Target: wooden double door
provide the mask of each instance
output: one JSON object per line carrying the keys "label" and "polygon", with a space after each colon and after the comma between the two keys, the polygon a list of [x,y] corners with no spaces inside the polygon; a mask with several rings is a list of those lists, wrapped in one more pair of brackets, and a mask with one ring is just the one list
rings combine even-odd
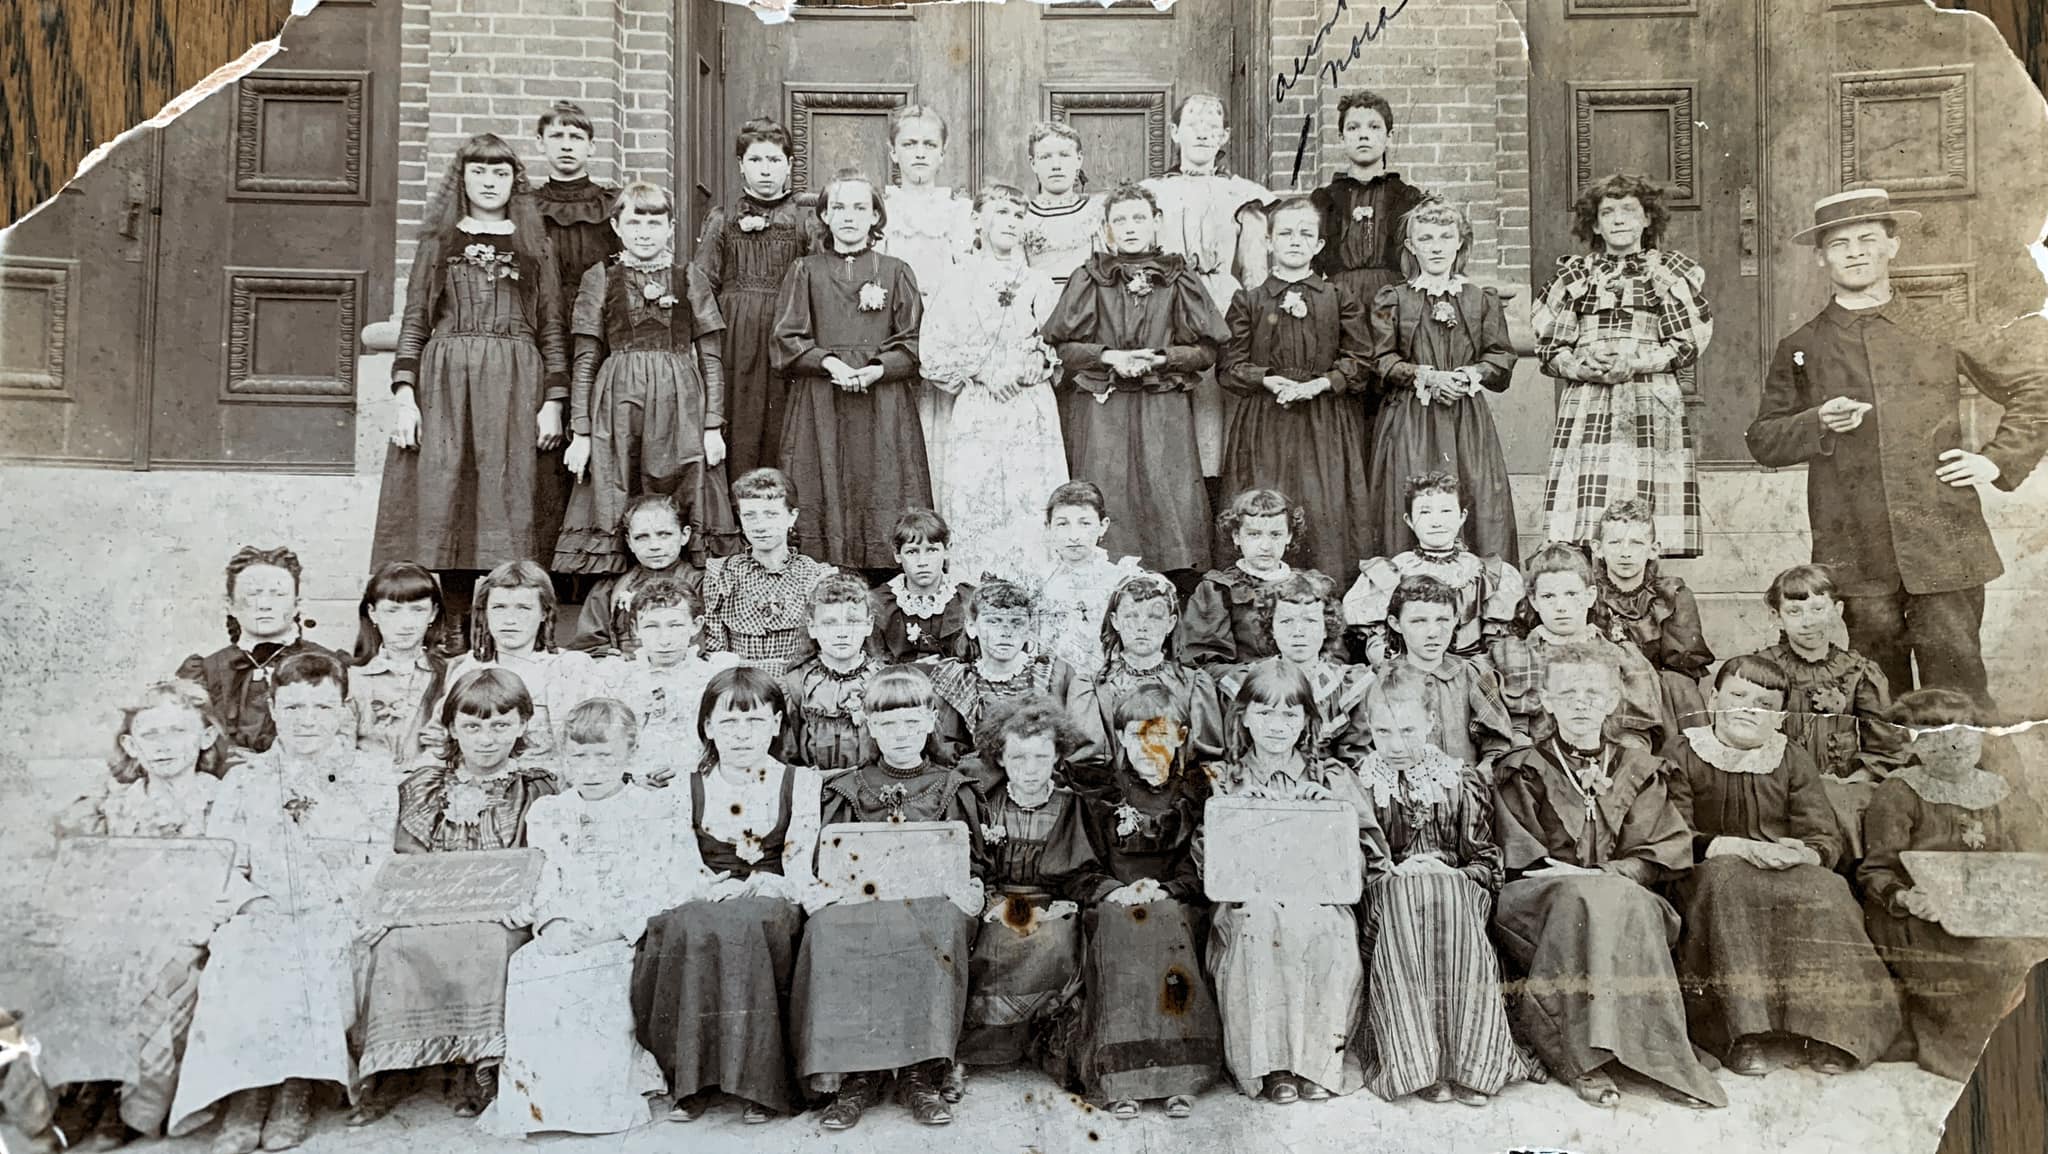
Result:
{"label": "wooden double door", "polygon": [[[1244,46],[1263,43],[1263,4],[1182,2],[1160,12],[1147,0],[1094,4],[1053,7],[1036,3],[939,3],[890,8],[809,4],[792,23],[769,26],[723,4],[721,141],[729,142],[747,118],[770,115],[790,128],[795,184],[814,188],[841,166],[857,166],[880,180],[890,179],[888,115],[903,104],[930,104],[945,116],[950,133],[939,181],[966,192],[997,181],[1033,190],[1025,139],[1034,122],[1052,118],[1072,123],[1084,141],[1084,167],[1092,190],[1163,173],[1173,161],[1171,117],[1177,101],[1192,93],[1211,93],[1225,100],[1233,133],[1228,156],[1237,171],[1255,171],[1250,158],[1265,156],[1264,127],[1244,114],[1254,108]],[[721,196],[736,191],[736,171],[728,153],[718,171]]]}
{"label": "wooden double door", "polygon": [[396,202],[398,0],[345,0],[294,20],[284,38],[289,51],[163,126],[142,129],[8,235],[0,252],[0,455],[15,461],[145,468],[234,468],[348,472],[354,465],[357,347],[362,326],[391,313]]}
{"label": "wooden double door", "polygon": [[[1809,224],[1815,199],[1859,187],[1884,186],[1896,205],[1923,213],[1921,225],[1907,231],[1893,280],[1901,292],[1985,321],[2001,321],[2040,307],[2040,276],[2026,250],[2040,229],[2039,191],[2048,177],[2048,143],[2037,91],[1990,23],[1913,0],[1533,0],[1529,7],[1533,267],[1539,292],[1558,258],[1585,249],[1571,234],[1571,204],[1581,190],[1612,171],[1643,172],[1670,188],[1671,223],[1664,242],[1703,263],[1715,319],[1714,342],[1687,382],[1702,462],[1751,465],[1743,440],[1775,342],[1811,318],[1830,298],[1825,274],[1792,235]],[[1981,435],[1990,422],[1983,401],[1965,396]]]}

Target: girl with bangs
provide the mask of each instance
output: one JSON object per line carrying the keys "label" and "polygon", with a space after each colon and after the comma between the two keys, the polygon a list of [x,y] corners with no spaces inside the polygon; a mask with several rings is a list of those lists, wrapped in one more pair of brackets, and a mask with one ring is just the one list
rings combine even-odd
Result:
{"label": "girl with bangs", "polygon": [[1069,706],[1082,735],[1082,745],[1073,759],[1077,780],[1099,781],[1113,769],[1119,732],[1113,719],[1121,701],[1143,686],[1158,685],[1171,694],[1188,719],[1179,755],[1197,766],[1214,760],[1222,753],[1222,711],[1214,680],[1208,672],[1177,660],[1176,636],[1181,620],[1181,599],[1171,583],[1160,574],[1140,571],[1121,580],[1110,596],[1100,631],[1105,661],[1092,675],[1076,679]]}
{"label": "girl with bangs", "polygon": [[632,970],[632,1005],[640,1042],[659,1061],[674,1101],[667,1118],[684,1123],[700,1116],[721,1092],[744,1103],[742,1121],[753,1125],[801,1110],[805,1097],[791,1075],[790,1002],[804,909],[819,899],[813,866],[821,824],[821,788],[816,770],[782,762],[781,736],[790,706],[775,676],[766,670],[742,666],[719,671],[706,685],[696,717],[704,760],[687,782],[690,828],[680,847],[682,901],[648,920]]}
{"label": "girl with bangs", "polygon": [[401,561],[380,565],[368,580],[359,602],[359,626],[354,649],[348,660],[348,702],[354,717],[353,741],[357,749],[382,751],[396,763],[409,764],[418,746],[418,735],[430,709],[446,684],[448,625],[437,578],[423,566]]}
{"label": "girl with bangs", "polygon": [[[972,875],[948,895],[901,901],[862,901],[822,888],[815,896],[795,970],[791,1035],[798,1071],[818,1092],[834,1094],[820,1121],[827,1130],[850,1129],[880,1097],[891,1074],[897,1078],[897,1094],[919,1123],[946,1125],[960,1090],[948,1084],[967,1004],[970,948],[976,920],[984,911],[983,883]],[[963,822],[977,873],[984,867],[983,808],[972,781],[960,769],[935,761],[936,699],[929,676],[917,666],[894,666],[875,675],[864,692],[865,723],[878,754],[872,761],[830,777],[823,789],[821,825],[851,822]]]}
{"label": "girl with bangs", "polygon": [[[529,695],[531,722],[525,729],[524,748],[543,764],[557,752],[555,727],[577,703],[602,694],[602,675],[588,654],[555,645],[557,602],[550,576],[531,560],[502,563],[476,586],[474,604],[481,621],[470,651],[451,664],[446,676],[451,683],[479,669],[501,668],[515,674]],[[449,735],[436,717],[421,730],[421,760],[432,763],[444,756]]]}
{"label": "girl with bangs", "polygon": [[566,494],[559,450],[564,446],[570,377],[561,283],[520,157],[497,136],[481,133],[460,146],[437,193],[411,269],[392,376],[396,416],[380,494],[372,563],[410,558],[437,572],[481,570],[497,559],[550,555],[559,531]]}
{"label": "girl with bangs", "polygon": [[1313,746],[1317,757],[1335,757],[1347,764],[1356,764],[1370,744],[1363,708],[1365,692],[1373,677],[1369,668],[1340,661],[1342,625],[1340,600],[1332,579],[1314,570],[1297,570],[1273,586],[1259,608],[1259,626],[1276,652],[1272,657],[1229,671],[1218,678],[1219,693],[1232,700],[1249,677],[1266,667],[1284,663],[1300,671],[1309,681],[1316,705]]}
{"label": "girl with bangs", "polygon": [[[504,922],[390,927],[374,938],[361,984],[359,1095],[349,1125],[364,1126],[389,1112],[397,1100],[386,1072],[443,1064],[457,1067],[457,1116],[478,1117],[495,1094],[497,1060],[505,1053],[504,1013],[507,961],[532,938],[529,915]],[[445,761],[416,770],[400,785],[395,850],[402,854],[511,849],[526,845],[526,814],[533,803],[558,791],[553,775],[524,761],[529,752],[525,738],[536,718],[535,703],[517,673],[494,666],[461,672],[438,710],[437,722],[449,739]]]}
{"label": "girl with bangs", "polygon": [[[1206,952],[1222,1019],[1225,1063],[1242,1093],[1284,1104],[1352,1093],[1365,1083],[1353,1039],[1362,1003],[1364,976],[1355,914],[1351,907],[1270,900],[1217,905]],[[1247,679],[1235,698],[1228,727],[1226,759],[1212,777],[1216,797],[1349,802],[1357,818],[1361,873],[1375,874],[1387,868],[1388,848],[1356,777],[1343,765],[1314,754],[1316,710],[1313,689],[1302,672],[1291,665],[1266,665]],[[1204,854],[1204,832],[1196,833],[1190,856],[1199,875]]]}

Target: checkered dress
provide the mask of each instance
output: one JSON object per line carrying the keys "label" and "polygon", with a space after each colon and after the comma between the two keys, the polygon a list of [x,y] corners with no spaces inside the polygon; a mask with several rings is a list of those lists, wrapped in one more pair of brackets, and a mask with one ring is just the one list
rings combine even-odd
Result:
{"label": "checkered dress", "polygon": [[[1547,536],[1553,540],[1583,542],[1592,539],[1600,513],[1612,502],[1634,497],[1651,505],[1659,547],[1664,556],[1697,556],[1701,549],[1700,504],[1692,433],[1688,425],[1679,374],[1694,365],[1712,337],[1711,309],[1702,292],[1705,270],[1683,254],[1654,249],[1623,256],[1584,254],[1565,258],[1533,307],[1537,354],[1546,373],[1566,380],[1559,402],[1544,501]],[[1617,386],[1571,379],[1583,354],[1594,349],[1622,351],[1663,366]]]}

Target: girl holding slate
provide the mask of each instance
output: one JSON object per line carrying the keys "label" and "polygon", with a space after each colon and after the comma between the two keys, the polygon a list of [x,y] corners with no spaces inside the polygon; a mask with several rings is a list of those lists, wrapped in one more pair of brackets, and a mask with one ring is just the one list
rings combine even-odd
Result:
{"label": "girl holding slate", "polygon": [[[483,923],[394,927],[375,940],[363,981],[359,1077],[365,1083],[349,1125],[365,1125],[385,1115],[396,1103],[380,1073],[440,1064],[458,1066],[457,1116],[476,1117],[487,1107],[495,1091],[497,1056],[503,1053],[506,964],[530,938],[531,909],[506,916],[503,925]],[[395,849],[402,854],[511,849],[526,844],[526,812],[534,802],[557,791],[556,779],[545,770],[522,764],[526,733],[535,716],[534,702],[517,674],[502,668],[480,668],[458,677],[436,718],[449,737],[448,761],[417,770],[401,784]]]}
{"label": "girl holding slate", "polygon": [[[1284,1104],[1355,1092],[1364,1082],[1357,1051],[1348,1044],[1358,1021],[1365,977],[1354,910],[1347,906],[1270,899],[1217,905],[1207,953],[1223,1023],[1225,1064],[1242,1093]],[[1315,697],[1308,679],[1290,664],[1271,664],[1254,671],[1236,696],[1227,730],[1227,760],[1212,775],[1216,797],[1349,802],[1357,818],[1362,872],[1380,873],[1388,864],[1386,844],[1353,774],[1341,763],[1314,756]],[[1200,870],[1207,829],[1196,834],[1192,854]]]}
{"label": "girl holding slate", "polygon": [[[898,1095],[921,1124],[943,1125],[954,1115],[940,1085],[948,1078],[963,1023],[974,921],[984,910],[982,883],[972,876],[947,895],[896,901],[861,901],[859,895],[828,892],[807,926],[796,967],[792,1015],[797,1068],[819,1091],[836,1091],[820,1122],[828,1130],[850,1129],[879,1097],[891,1072],[898,1074]],[[982,861],[982,805],[968,776],[931,758],[936,699],[929,676],[918,666],[894,666],[875,675],[864,692],[865,721],[880,755],[873,761],[835,775],[824,784],[822,824],[884,822],[965,822],[973,860]]]}
{"label": "girl holding slate", "polygon": [[742,1122],[756,1125],[801,1110],[804,1096],[790,1074],[790,997],[805,904],[820,899],[813,874],[820,824],[820,780],[815,770],[780,762],[776,747],[790,706],[771,671],[739,666],[714,674],[701,696],[697,727],[706,752],[701,768],[675,789],[686,792],[690,829],[682,839],[684,901],[650,919],[633,967],[632,1002],[639,1040],[656,1056],[674,1099],[670,1121],[691,1121],[702,1115],[720,1091],[744,1103]]}

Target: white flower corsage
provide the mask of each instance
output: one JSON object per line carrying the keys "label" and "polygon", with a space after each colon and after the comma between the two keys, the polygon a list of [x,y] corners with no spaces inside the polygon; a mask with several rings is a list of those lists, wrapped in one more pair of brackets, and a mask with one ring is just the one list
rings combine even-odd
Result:
{"label": "white flower corsage", "polygon": [[677,303],[677,299],[673,294],[668,292],[657,282],[650,280],[642,285],[642,295],[645,300],[656,305],[664,310],[672,308]]}
{"label": "white flower corsage", "polygon": [[1118,838],[1126,838],[1137,830],[1141,814],[1128,803],[1123,803],[1114,811],[1116,819],[1115,833]]}
{"label": "white flower corsage", "polygon": [[999,822],[994,824],[983,824],[980,828],[984,842],[989,845],[1001,844],[1006,839],[1006,828]]}
{"label": "white flower corsage", "polygon": [[1284,295],[1279,306],[1283,312],[1298,319],[1306,317],[1308,310],[1304,299],[1298,290],[1288,290]]}
{"label": "white flower corsage", "polygon": [[883,308],[887,298],[887,291],[876,282],[869,282],[859,287],[858,308],[862,311],[877,311]]}
{"label": "white flower corsage", "polygon": [[474,243],[465,247],[459,259],[491,273],[494,279],[518,279],[519,275],[514,256],[490,244]]}
{"label": "white flower corsage", "polygon": [[1434,304],[1431,313],[1433,320],[1448,327],[1457,327],[1457,312],[1455,306],[1448,298],[1437,300]]}
{"label": "white flower corsage", "polygon": [[1154,286],[1148,273],[1142,269],[1133,273],[1129,279],[1126,288],[1129,293],[1136,296],[1146,296],[1152,291]]}
{"label": "white flower corsage", "polygon": [[1804,368],[1806,361],[1805,351],[1801,350],[1795,350],[1792,355],[1792,361],[1795,367]]}
{"label": "white flower corsage", "polygon": [[922,640],[924,633],[922,627],[914,622],[906,621],[905,628],[906,639],[914,643]]}
{"label": "white flower corsage", "polygon": [[1043,231],[1033,227],[1024,233],[1022,239],[1022,247],[1027,255],[1039,255],[1050,249],[1051,243]]}
{"label": "white flower corsage", "polygon": [[1351,214],[1354,221],[1361,222],[1373,219],[1375,215],[1375,208],[1369,204],[1355,206]]}
{"label": "white flower corsage", "polygon": [[739,217],[738,225],[742,232],[749,233],[761,231],[767,228],[770,223],[768,216],[758,214],[750,214]]}

